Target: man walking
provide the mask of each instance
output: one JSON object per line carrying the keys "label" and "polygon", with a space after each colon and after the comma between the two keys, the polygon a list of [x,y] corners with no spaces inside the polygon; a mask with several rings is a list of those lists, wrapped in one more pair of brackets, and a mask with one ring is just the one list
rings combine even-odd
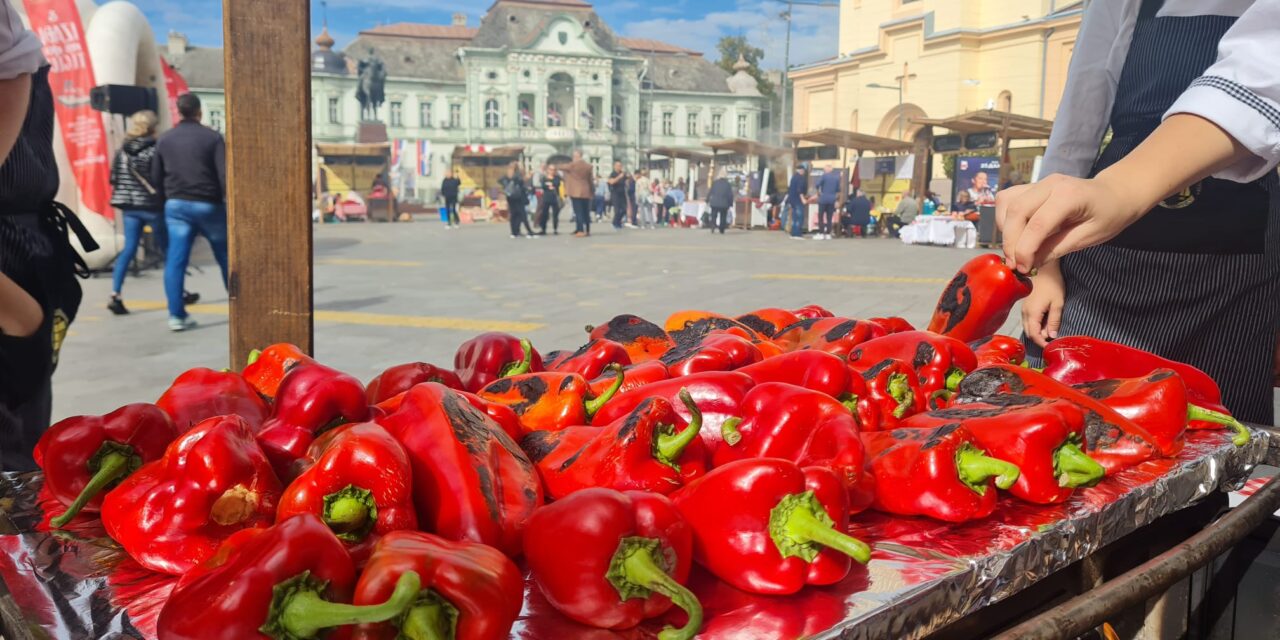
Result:
{"label": "man walking", "polygon": [[804,165],[799,165],[790,181],[787,195],[786,204],[789,211],[792,239],[798,240],[803,239],[805,228],[805,194],[807,190],[807,177]]}
{"label": "man walking", "polygon": [[583,154],[581,150],[574,150],[573,155],[573,161],[565,168],[564,175],[566,196],[570,199],[575,219],[575,237],[585,237],[590,235],[591,214],[589,210],[594,191],[592,166],[583,159]]}
{"label": "man walking", "polygon": [[446,225],[446,229],[460,226],[460,219],[458,211],[458,203],[461,181],[455,177],[452,169],[447,169],[441,184],[440,195],[445,203],[445,210],[442,218]]}
{"label": "man walking", "polygon": [[813,239],[818,240],[832,240],[832,223],[837,203],[843,183],[841,173],[829,164],[815,186],[818,193],[819,215],[819,230]]}
{"label": "man walking", "polygon": [[227,279],[227,230],[225,200],[225,144],[221,135],[201,124],[202,113],[200,100],[191,93],[178,97],[177,105],[182,121],[159,138],[152,168],[152,181],[166,200],[165,219],[169,234],[164,280],[169,313],[169,328],[173,331],[183,331],[196,325],[186,312],[183,291],[185,276],[195,235],[204,236],[209,243],[221,270],[225,287]]}
{"label": "man walking", "polygon": [[624,170],[622,161],[615,161],[613,170],[607,181],[609,185],[614,212],[613,227],[618,230],[622,229],[628,214],[628,198],[627,194],[628,176]]}

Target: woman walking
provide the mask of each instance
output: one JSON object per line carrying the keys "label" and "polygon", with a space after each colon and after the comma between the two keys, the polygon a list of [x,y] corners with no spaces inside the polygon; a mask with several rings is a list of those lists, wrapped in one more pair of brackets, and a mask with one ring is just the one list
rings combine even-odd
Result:
{"label": "woman walking", "polygon": [[512,162],[509,166],[506,176],[500,179],[504,195],[507,201],[511,234],[512,239],[519,238],[522,223],[528,231],[529,237],[535,237],[527,217],[527,205],[529,200],[528,189],[518,162]]}
{"label": "woman walking", "polygon": [[712,234],[718,230],[723,235],[728,224],[729,210],[734,206],[734,193],[733,188],[727,178],[727,173],[721,169],[711,187],[708,198],[708,205],[711,210],[710,224]]}
{"label": "woman walking", "polygon": [[125,242],[123,250],[115,259],[112,294],[107,307],[113,314],[122,315],[129,313],[121,298],[121,292],[128,268],[135,258],[144,227],[151,226],[156,247],[167,247],[167,230],[163,216],[164,202],[149,179],[156,148],[155,135],[159,117],[153,111],[143,110],[130,116],[124,145],[114,157],[110,178],[113,189],[111,205],[121,210],[124,220]]}

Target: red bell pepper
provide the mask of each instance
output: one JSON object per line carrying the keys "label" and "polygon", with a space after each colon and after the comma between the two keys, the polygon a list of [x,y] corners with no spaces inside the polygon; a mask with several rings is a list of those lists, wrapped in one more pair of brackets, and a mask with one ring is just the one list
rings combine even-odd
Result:
{"label": "red bell pepper", "polygon": [[169,445],[162,457],[141,467],[105,496],[100,510],[105,531],[143,566],[157,572],[180,575],[212,555],[222,541],[240,529],[269,526],[273,521],[282,487],[244,420],[236,416],[221,416],[202,421]]}
{"label": "red bell pepper", "polygon": [[1008,489],[1018,480],[1020,471],[1016,465],[990,456],[979,445],[973,434],[957,423],[933,429],[899,429],[861,434],[868,458],[868,467],[874,478],[875,496],[872,508],[891,514],[909,516],[922,515],[949,522],[961,522],[986,517],[995,510],[997,499],[996,488]]}
{"label": "red bell pepper", "polygon": [[994,364],[1004,364],[1021,365],[1026,362],[1026,348],[1022,340],[1009,336],[996,334],[991,336],[971,342],[970,346],[977,358],[978,366],[983,367]]}
{"label": "red bell pepper", "polygon": [[888,334],[902,333],[916,331],[916,328],[908,321],[900,317],[876,317],[868,319],[868,321],[879,325],[885,329]]}
{"label": "red bell pepper", "polygon": [[491,332],[482,334],[463,343],[455,354],[454,369],[461,381],[465,390],[474,393],[499,378],[544,370],[542,358],[529,342],[504,333]]}
{"label": "red bell pepper", "polygon": [[277,511],[277,521],[283,521],[302,512],[319,516],[351,550],[358,563],[366,558],[378,536],[401,529],[416,529],[418,525],[410,484],[411,470],[408,457],[399,443],[382,427],[373,423],[360,423],[346,429],[329,443],[314,465],[307,469],[284,490]]}
{"label": "red bell pepper", "polygon": [[819,392],[835,398],[839,397],[848,391],[850,371],[844,360],[827,352],[812,350],[785,353],[736,370],[747,375],[759,384],[770,382],[786,383]]}
{"label": "red bell pepper", "polygon": [[829,468],[836,472],[856,510],[864,509],[871,498],[865,478],[863,449],[856,420],[846,407],[828,394],[778,382],[767,382],[755,386],[743,400],[740,417],[727,420],[722,429],[725,438],[712,451],[712,467],[719,467],[736,460],[755,458],[783,458],[803,467],[818,466]]}
{"label": "red bell pepper", "polygon": [[415,573],[421,577],[421,589],[408,610],[390,622],[361,624],[353,633],[353,640],[393,640],[397,638],[455,640],[498,640],[507,638],[523,604],[524,577],[518,567],[507,557],[495,549],[481,544],[451,541],[429,533],[399,531],[388,534],[379,541],[356,586],[354,605],[370,605],[390,600],[404,574]]}
{"label": "red bell pepper", "polygon": [[862,367],[882,362],[890,358],[907,363],[918,373],[921,389],[927,396],[941,389],[954,390],[963,376],[977,368],[977,358],[968,345],[953,338],[922,331],[911,331],[892,334],[865,342],[849,353],[849,363]]}
{"label": "red bell pepper", "polygon": [[824,351],[846,359],[853,349],[870,340],[885,336],[887,331],[882,327],[869,322],[845,318],[830,317],[805,319],[782,330],[774,337],[774,341],[786,352],[810,349]]}
{"label": "red bell pepper", "polygon": [[563,352],[560,356],[546,364],[547,371],[566,373],[574,373],[589,379],[601,376],[612,363],[624,367],[631,364],[631,359],[623,345],[608,339],[593,339],[574,352]]}
{"label": "red bell pepper", "polygon": [[306,514],[287,519],[261,534],[245,540],[225,563],[175,589],[161,609],[156,627],[159,640],[291,640],[316,638],[322,629],[359,623],[387,621],[403,614],[418,597],[422,579],[412,571],[401,576],[390,598],[378,605],[356,606],[337,603],[348,598],[356,580],[356,569],[341,542],[316,516]]}
{"label": "red bell pepper", "polygon": [[592,417],[592,424],[598,426],[610,424],[627,415],[648,398],[662,398],[670,402],[682,419],[690,421],[693,416],[680,400],[681,391],[687,389],[702,415],[701,436],[708,447],[714,447],[722,438],[720,429],[726,420],[738,414],[742,400],[755,383],[751,377],[739,372],[708,372],[653,383],[627,393],[617,395]]}
{"label": "red bell pepper", "polygon": [[[463,397],[474,407],[484,413],[514,440],[518,440],[522,435],[518,417],[512,409],[505,405],[489,401],[473,393],[452,389],[459,395]],[[393,413],[398,410],[403,401],[405,394],[401,393],[380,403],[373,408],[379,413],[375,416],[375,421]]]}
{"label": "red bell pepper", "polygon": [[370,418],[370,410],[364,387],[356,378],[321,364],[314,364],[292,370],[279,386],[273,413],[257,435],[259,443],[281,479],[290,479],[296,462],[305,457],[308,448],[320,432],[343,423],[360,422]]}
{"label": "red bell pepper", "polygon": [[668,494],[707,471],[707,452],[700,436],[701,416],[691,396],[685,391],[681,399],[693,418],[687,423],[679,417],[670,403],[661,398],[649,398],[626,416],[605,427],[578,426],[554,432],[536,431],[524,437],[520,444],[538,468],[548,499],[558,499],[585,488],[600,487],[618,490],[639,490]]}
{"label": "red bell pepper", "polygon": [[588,424],[595,413],[616,394],[624,379],[621,367],[610,365],[615,377],[614,384],[600,396],[593,398],[587,380],[577,374],[548,372],[517,375],[496,380],[477,393],[482,399],[510,407],[516,414],[523,434],[539,431],[558,431],[569,427]]}
{"label": "red bell pepper", "polygon": [[1060,503],[1069,497],[1075,488],[1091,486],[1103,479],[1104,468],[1084,453],[1084,412],[1078,407],[1062,400],[1044,400],[1033,404],[1005,407],[977,403],[916,415],[902,422],[903,428],[924,428],[931,429],[960,424],[973,435],[978,446],[991,456],[1016,465],[1021,471],[1017,481],[1009,488],[1010,493],[1021,499],[1040,504]]}
{"label": "red bell pepper", "polygon": [[801,320],[801,318],[791,311],[777,308],[766,308],[756,310],[735,318],[735,320],[765,336],[771,338],[777,334],[780,330]]}
{"label": "red bell pepper", "polygon": [[732,334],[752,340],[768,338],[753,329],[727,316],[705,311],[688,310],[674,313],[665,321],[664,328],[677,347],[696,344],[709,334],[719,331],[727,331]]}
{"label": "red bell pepper", "polygon": [[228,371],[216,371],[206,368],[195,368],[180,374],[155,403],[170,416],[178,432],[184,432],[196,424],[212,417],[227,415],[237,415],[244,419],[253,431],[258,431],[272,410],[254,388],[239,374]]}
{"label": "red bell pepper", "polygon": [[1250,441],[1249,431],[1231,416],[1201,408],[1189,403],[1187,386],[1173,369],[1156,369],[1145,377],[1137,378],[1103,380],[1075,385],[1077,389],[1144,427],[1154,437],[1154,442],[1163,456],[1173,456],[1183,448],[1185,431],[1191,419],[1230,427],[1237,431],[1232,441],[1239,447]]}
{"label": "red bell pepper", "polygon": [[1085,411],[1086,428],[1085,439],[1086,453],[1105,468],[1108,476],[1146,460],[1160,456],[1154,437],[1146,429],[1102,403],[1041,373],[1025,367],[1009,365],[993,365],[973,371],[961,383],[955,401],[956,405],[978,402],[1000,406],[1009,406],[1029,403],[1028,397],[1035,398],[1062,399],[1078,406]]}
{"label": "red bell pepper", "polygon": [[590,340],[608,339],[621,344],[627,352],[632,363],[636,364],[657,359],[676,344],[659,325],[634,315],[618,315],[605,324],[597,327],[587,327]]}
{"label": "red bell pepper", "polygon": [[284,377],[295,367],[313,364],[317,362],[295,345],[287,343],[278,343],[250,353],[247,365],[242,372],[243,377],[256,389],[261,396],[269,400],[273,400]]}
{"label": "red bell pepper", "polygon": [[760,349],[749,339],[741,336],[727,333],[714,332],[701,337],[696,341],[684,343],[678,342],[678,346],[664,354],[660,360],[668,369],[670,375],[674,378],[710,371],[730,371],[763,360],[764,356]]}
{"label": "red bell pepper", "polygon": [[816,304],[811,304],[791,311],[791,312],[801,319],[816,318],[829,318],[835,316],[832,312]]}
{"label": "red bell pepper", "polygon": [[929,331],[952,337],[966,343],[996,334],[1007,319],[1013,305],[1030,294],[1032,287],[1030,279],[1006,266],[1002,257],[996,254],[985,254],[974,258],[962,266],[943,292],[928,327]]}
{"label": "red bell pepper", "polygon": [[538,510],[530,520],[524,551],[535,580],[551,605],[569,618],[590,626],[608,629],[632,629],[644,620],[663,615],[674,603],[687,613],[687,623],[679,630],[669,627],[658,635],[664,640],[687,640],[694,637],[702,623],[702,609],[696,597],[683,585],[691,569],[693,534],[688,524],[667,497],[650,493],[595,488],[583,490]]}
{"label": "red bell pepper", "polygon": [[367,401],[369,405],[375,405],[407,391],[416,384],[427,382],[436,382],[456,390],[463,390],[462,382],[453,371],[427,363],[414,362],[390,367],[370,381],[366,389]]}
{"label": "red bell pepper", "polygon": [[423,383],[407,392],[398,410],[379,421],[404,447],[411,463],[415,505],[420,525],[425,529],[452,540],[467,540],[491,545],[510,555],[518,554],[524,525],[529,516],[543,501],[541,484],[532,463],[516,443],[496,424],[459,395],[437,383]]}
{"label": "red bell pepper", "polygon": [[[650,360],[632,365],[623,368],[623,383],[618,392],[619,394],[628,392],[651,383],[669,379],[671,376],[666,366],[660,360]],[[589,382],[592,396],[598,397],[607,391],[616,382],[616,375],[612,372],[606,372]]]}
{"label": "red bell pepper", "polygon": [[44,472],[44,483],[51,495],[68,508],[50,521],[51,527],[61,528],[81,511],[98,512],[102,503],[101,492],[111,487],[146,463],[160,458],[169,444],[180,435],[166,413],[154,405],[139,403],[124,406],[103,416],[80,416],[65,419],[52,426],[42,435],[34,450],[34,460]]}
{"label": "red bell pepper", "polygon": [[716,468],[673,494],[672,499],[694,530],[694,558],[713,574],[738,589],[760,594],[783,595],[794,593],[809,584],[828,585],[842,580],[851,569],[850,557],[864,564],[870,559],[870,547],[847,534],[848,511],[846,494],[835,472],[821,467],[802,468],[789,461],[773,458],[739,460]]}
{"label": "red bell pepper", "polygon": [[916,371],[904,362],[889,357],[879,361],[860,360],[849,365],[853,373],[849,390],[850,396],[847,400],[857,413],[861,429],[872,431],[896,429],[902,419],[928,409],[928,397],[920,387]]}

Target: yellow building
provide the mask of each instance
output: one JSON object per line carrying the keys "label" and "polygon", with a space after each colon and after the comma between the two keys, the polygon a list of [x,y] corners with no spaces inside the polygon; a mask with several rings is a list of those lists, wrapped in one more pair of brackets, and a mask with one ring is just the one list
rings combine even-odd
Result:
{"label": "yellow building", "polygon": [[831,127],[892,138],[912,139],[919,127],[910,121],[916,117],[945,118],[971,111],[989,108],[1049,119],[1053,119],[1066,82],[1068,66],[1086,2],[1045,0],[841,0],[839,55],[833,59],[791,70],[794,104],[792,131],[805,132]]}

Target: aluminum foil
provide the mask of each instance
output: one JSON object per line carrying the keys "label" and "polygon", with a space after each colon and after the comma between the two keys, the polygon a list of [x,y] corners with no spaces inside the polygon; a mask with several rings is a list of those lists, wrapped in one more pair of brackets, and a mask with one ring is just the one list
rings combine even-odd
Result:
{"label": "aluminum foil", "polygon": [[[799,637],[908,640],[920,638],[986,606],[1010,596],[1133,531],[1216,491],[1236,488],[1268,452],[1268,434],[1256,430],[1252,443],[1240,449],[1231,445],[1226,431],[1190,431],[1186,448],[1177,458],[1151,461],[1125,471],[1054,506],[1034,506],[1006,496],[992,517],[956,526],[926,519],[864,514],[855,518],[853,534],[876,545],[872,560],[838,584],[785,597],[758,596],[741,592],[696,569],[689,584],[703,604],[707,618],[700,638],[735,640]],[[39,474],[1,474],[0,479],[0,514],[14,535],[0,535],[0,575],[26,620],[56,638],[155,638],[155,618],[177,579],[144,571],[106,537],[96,521],[79,517],[68,532],[49,532],[45,505],[53,506]],[[633,630],[619,632],[589,628],[570,621],[553,610],[532,581],[527,581],[525,607],[511,634],[525,640],[577,639],[600,640],[653,638],[664,624],[684,622],[678,611]]]}

